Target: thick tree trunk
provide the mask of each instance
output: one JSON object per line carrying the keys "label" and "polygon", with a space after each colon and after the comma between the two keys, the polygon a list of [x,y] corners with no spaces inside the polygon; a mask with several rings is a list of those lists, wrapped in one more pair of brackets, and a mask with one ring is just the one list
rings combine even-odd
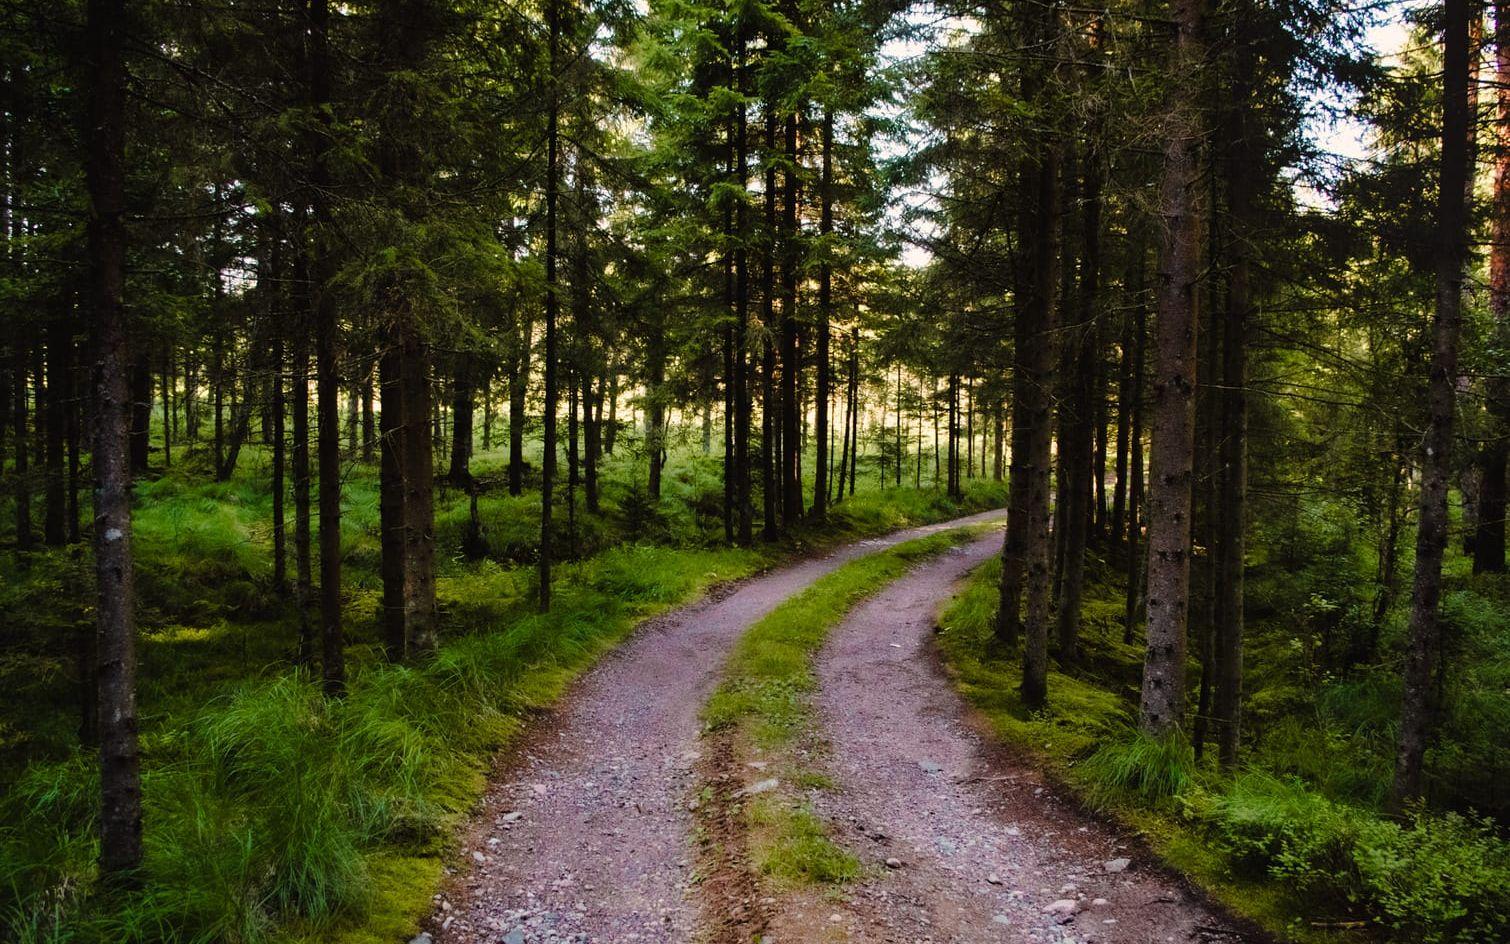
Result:
{"label": "thick tree trunk", "polygon": [[[1164,163],[1158,201],[1163,223],[1157,303],[1157,332],[1150,473],[1147,584],[1147,642],[1140,709],[1142,729],[1156,735],[1180,729],[1184,715],[1186,640],[1189,609],[1193,443],[1192,401],[1194,396],[1197,325],[1197,284],[1200,277],[1198,191],[1200,181],[1199,144],[1202,133],[1197,89],[1191,82],[1172,87],[1165,123]],[[1201,46],[1202,0],[1177,0],[1174,12],[1176,38],[1172,61],[1176,74],[1195,74],[1205,57]]]}
{"label": "thick tree trunk", "polygon": [[123,54],[126,13],[123,0],[90,0],[87,7],[88,64],[90,68],[87,180],[91,203],[89,231],[96,347],[93,463],[96,482],[94,534],[96,572],[101,781],[100,865],[103,881],[118,886],[136,886],[143,856],[141,783],[136,704],[136,665],[130,495],[128,349],[123,300],[126,246],[124,219],[125,76]]}
{"label": "thick tree trunk", "polygon": [[[1025,705],[1040,706],[1047,696],[1047,644],[1051,577],[1050,512],[1049,503],[1051,434],[1049,391],[1053,380],[1056,299],[1059,264],[1059,145],[1046,130],[1033,143],[1018,172],[1021,193],[1019,283],[1021,299],[1013,330],[1016,355],[1012,396],[1012,448],[1009,473],[1008,526],[1003,546],[1001,578],[995,638],[1009,647],[1024,635],[1023,694]],[[1053,7],[1027,9],[1026,43],[1050,43],[1057,26]],[[1038,103],[1045,93],[1050,68],[1040,65],[1024,70],[1021,89],[1024,100]],[[1026,621],[1018,613],[1026,589]]]}
{"label": "thick tree trunk", "polygon": [[[1494,163],[1489,264],[1489,307],[1493,320],[1493,347],[1502,352],[1510,350],[1510,3],[1500,0],[1495,3],[1496,101]],[[1475,573],[1506,571],[1507,476],[1510,472],[1510,367],[1501,361],[1487,383],[1490,434],[1482,452],[1482,486],[1473,565]]]}
{"label": "thick tree trunk", "polygon": [[[403,605],[407,652],[412,656],[423,656],[433,651],[436,645],[435,546],[433,500],[434,458],[430,424],[410,422],[414,417],[428,417],[432,410],[431,379],[429,375],[429,351],[415,324],[404,324],[400,330],[399,371],[404,423],[400,434],[405,442],[400,452],[403,494]],[[322,504],[322,533],[325,526]]]}
{"label": "thick tree trunk", "polygon": [[1423,438],[1417,540],[1398,747],[1392,793],[1393,807],[1398,810],[1423,794],[1424,758],[1434,721],[1432,689],[1440,646],[1439,604],[1442,586],[1442,565],[1448,530],[1447,496],[1451,466],[1459,336],[1461,331],[1467,216],[1465,188],[1468,175],[1468,0],[1444,0],[1444,81],[1442,151],[1437,220],[1436,304],[1428,393],[1429,422]]}
{"label": "thick tree trunk", "polygon": [[1086,155],[1082,189],[1083,219],[1082,249],[1078,289],[1079,323],[1067,333],[1072,374],[1063,380],[1064,398],[1061,405],[1059,462],[1060,476],[1065,484],[1063,570],[1057,615],[1058,657],[1064,665],[1077,661],[1081,612],[1084,591],[1085,559],[1092,508],[1094,447],[1097,387],[1096,364],[1100,358],[1097,327],[1100,286],[1101,171],[1099,154],[1092,147]]}

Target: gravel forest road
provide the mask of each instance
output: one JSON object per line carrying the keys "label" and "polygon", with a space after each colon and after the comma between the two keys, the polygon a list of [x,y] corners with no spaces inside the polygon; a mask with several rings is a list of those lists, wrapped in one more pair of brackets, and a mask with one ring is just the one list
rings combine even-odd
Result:
{"label": "gravel forest road", "polygon": [[849,560],[925,534],[1002,519],[998,510],[867,540],[736,583],[702,601],[650,621],[578,681],[569,694],[500,760],[474,820],[463,835],[463,856],[438,899],[426,933],[443,944],[534,944],[538,942],[679,942],[695,940],[699,911],[688,893],[693,863],[693,820],[685,802],[699,745],[699,711],[718,683],[729,650],[744,631],[781,602]]}
{"label": "gravel forest road", "polygon": [[813,802],[842,845],[859,855],[868,868],[836,901],[802,897],[778,907],[770,929],[775,942],[832,940],[953,944],[1000,942],[1083,944],[1232,944],[1253,938],[1214,912],[1179,881],[1152,866],[1113,829],[1057,797],[1055,787],[1006,752],[989,746],[938,662],[933,643],[937,612],[969,570],[999,551],[999,537],[989,536],[927,562],[863,602],[830,635],[816,665],[821,687],[817,700],[829,771],[838,789],[813,792]]}

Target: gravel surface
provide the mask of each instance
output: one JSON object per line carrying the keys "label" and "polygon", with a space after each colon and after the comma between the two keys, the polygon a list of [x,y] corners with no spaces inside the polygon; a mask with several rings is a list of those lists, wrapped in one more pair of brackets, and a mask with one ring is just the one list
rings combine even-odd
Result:
{"label": "gravel surface", "polygon": [[441,944],[565,942],[674,942],[695,940],[698,908],[687,896],[693,860],[691,813],[684,806],[699,745],[699,711],[717,683],[729,648],[747,628],[781,602],[848,560],[927,533],[1002,518],[996,511],[866,541],[744,581],[694,605],[650,622],[578,681],[572,692],[500,761],[427,929]]}
{"label": "gravel surface", "polygon": [[864,602],[832,633],[817,666],[821,684],[818,707],[831,748],[828,765],[839,789],[814,793],[814,803],[843,843],[866,862],[866,878],[849,887],[840,901],[815,902],[797,895],[770,925],[774,942],[832,940],[891,942],[1018,942],[1078,944],[1235,943],[1244,939],[1179,881],[1157,870],[1112,830],[1054,796],[1056,791],[1032,770],[987,747],[938,664],[931,645],[936,613],[963,574],[998,551],[1000,538],[992,535],[927,563]]}

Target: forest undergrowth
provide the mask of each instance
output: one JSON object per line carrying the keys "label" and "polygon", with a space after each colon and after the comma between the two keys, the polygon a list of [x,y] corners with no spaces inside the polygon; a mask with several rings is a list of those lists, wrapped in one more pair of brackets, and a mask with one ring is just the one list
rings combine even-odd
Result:
{"label": "forest undergrowth", "polygon": [[[1389,815],[1387,790],[1396,735],[1389,707],[1400,700],[1397,665],[1404,639],[1404,615],[1390,612],[1381,627],[1379,665],[1329,665],[1327,646],[1340,649],[1372,603],[1349,588],[1367,585],[1338,578],[1368,562],[1337,553],[1323,528],[1313,528],[1283,544],[1285,558],[1254,562],[1249,579],[1248,663],[1244,763],[1230,775],[1220,771],[1213,745],[1199,756],[1188,738],[1154,738],[1136,729],[1143,641],[1124,642],[1125,579],[1101,557],[1089,560],[1079,663],[1050,669],[1048,706],[1028,711],[1020,697],[1021,657],[994,644],[992,632],[1001,561],[980,566],[941,615],[940,653],[957,687],[1002,741],[1047,767],[1086,804],[1137,832],[1157,856],[1238,913],[1256,920],[1280,938],[1317,944],[1377,940],[1439,944],[1483,944],[1510,939],[1510,841],[1504,839],[1503,750],[1493,742],[1510,712],[1509,584],[1502,575],[1469,576],[1466,560],[1453,561],[1444,614],[1452,641],[1438,738],[1429,753],[1430,799],[1399,816]],[[1200,669],[1193,640],[1187,690],[1198,693]]]}
{"label": "forest undergrowth", "polygon": [[539,521],[538,494],[510,497],[502,484],[499,453],[479,454],[474,461],[484,548],[471,558],[461,550],[471,518],[467,496],[454,488],[437,493],[437,591],[443,641],[433,658],[407,665],[384,662],[380,643],[376,468],[353,463],[346,477],[342,529],[350,675],[346,697],[329,701],[297,660],[299,616],[288,591],[272,584],[270,500],[261,452],[249,450],[234,480],[207,484],[188,462],[138,486],[135,536],[141,604],[141,709],[147,850],[141,890],[101,895],[96,887],[98,774],[93,752],[78,748],[78,644],[92,628],[87,561],[70,548],[5,559],[0,604],[22,644],[7,648],[0,670],[0,925],[7,940],[144,942],[389,941],[410,933],[438,885],[452,832],[482,791],[489,760],[591,663],[648,617],[694,599],[714,584],[734,580],[816,547],[1002,504],[1000,485],[973,481],[962,503],[930,489],[882,489],[867,479],[820,524],[790,533],[778,544],[743,550],[722,545],[717,461],[691,449],[675,454],[660,503],[649,501],[640,485],[643,463],[629,456],[607,463],[601,514],[558,512],[559,544],[576,558],[561,565],[552,613],[535,613],[532,548]]}

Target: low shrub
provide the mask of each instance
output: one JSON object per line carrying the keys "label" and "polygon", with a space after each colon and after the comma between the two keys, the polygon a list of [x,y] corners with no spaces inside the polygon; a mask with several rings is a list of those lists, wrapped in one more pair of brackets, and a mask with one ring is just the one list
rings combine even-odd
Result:
{"label": "low shrub", "polygon": [[1193,804],[1197,817],[1238,866],[1281,881],[1324,900],[1346,902],[1351,910],[1392,931],[1391,939],[1426,944],[1479,944],[1510,939],[1510,846],[1487,820],[1474,820],[1454,813],[1438,814],[1417,810],[1403,823],[1327,799],[1298,782],[1251,771],[1236,778],[1228,789]]}

